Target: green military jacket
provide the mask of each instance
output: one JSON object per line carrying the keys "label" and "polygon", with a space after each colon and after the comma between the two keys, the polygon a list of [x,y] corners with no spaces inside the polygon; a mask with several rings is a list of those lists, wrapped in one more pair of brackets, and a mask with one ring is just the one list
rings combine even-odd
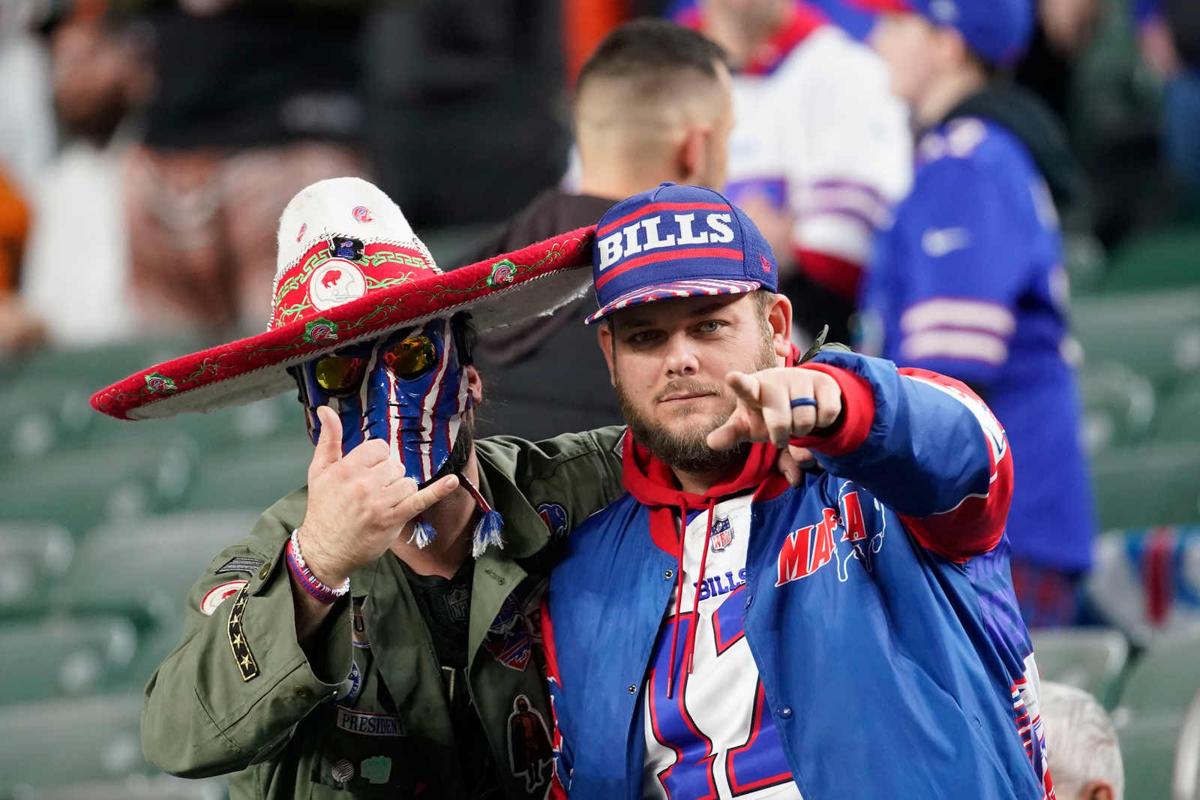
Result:
{"label": "green military jacket", "polygon": [[[262,515],[248,539],[220,553],[190,591],[184,638],[148,682],[142,721],[143,750],[148,760],[170,773],[193,778],[231,772],[232,798],[387,798],[464,796],[447,696],[454,688],[439,665],[428,631],[398,559],[390,552],[351,576],[350,601],[340,600],[315,643],[302,650],[296,638],[291,581],[282,556],[286,540],[305,515],[305,488],[278,501]],[[481,492],[505,519],[505,549],[491,548],[476,561],[470,600],[467,687],[481,720],[506,798],[544,797],[550,780],[550,715],[537,627],[529,618],[540,602],[556,543],[569,529],[620,495],[619,427],[562,436],[535,444],[505,437],[478,441]]]}

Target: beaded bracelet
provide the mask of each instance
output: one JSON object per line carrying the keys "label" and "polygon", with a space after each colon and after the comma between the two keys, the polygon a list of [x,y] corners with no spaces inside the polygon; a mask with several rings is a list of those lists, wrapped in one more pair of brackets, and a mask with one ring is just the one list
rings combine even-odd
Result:
{"label": "beaded bracelet", "polygon": [[285,556],[289,570],[305,590],[314,598],[324,604],[331,604],[349,592],[350,585],[349,577],[345,580],[339,588],[331,587],[324,583],[313,574],[306,564],[301,553],[298,540],[298,528],[292,533],[285,549]]}

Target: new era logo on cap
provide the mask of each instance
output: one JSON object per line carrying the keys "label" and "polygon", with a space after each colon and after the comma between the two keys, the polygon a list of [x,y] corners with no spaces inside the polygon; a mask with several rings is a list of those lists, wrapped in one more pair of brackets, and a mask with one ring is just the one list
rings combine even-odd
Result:
{"label": "new era logo on cap", "polygon": [[593,252],[593,277],[600,309],[586,319],[589,324],[629,305],[683,297],[743,293],[762,288],[777,290],[778,270],[774,257],[759,231],[741,210],[710,189],[666,184],[622,201],[609,210],[598,224]]}

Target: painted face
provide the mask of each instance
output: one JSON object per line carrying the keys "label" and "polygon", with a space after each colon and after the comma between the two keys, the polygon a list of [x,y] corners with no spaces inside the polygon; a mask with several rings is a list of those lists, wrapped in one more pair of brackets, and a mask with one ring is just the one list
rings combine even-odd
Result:
{"label": "painted face", "polygon": [[401,459],[408,475],[422,485],[432,479],[448,459],[458,434],[462,416],[470,406],[467,376],[455,343],[451,320],[437,318],[418,328],[402,329],[384,337],[346,347],[293,369],[306,410],[310,438],[315,443],[321,434],[316,408],[327,404],[339,414],[343,428],[343,452],[347,454],[366,439],[388,440],[394,456]]}

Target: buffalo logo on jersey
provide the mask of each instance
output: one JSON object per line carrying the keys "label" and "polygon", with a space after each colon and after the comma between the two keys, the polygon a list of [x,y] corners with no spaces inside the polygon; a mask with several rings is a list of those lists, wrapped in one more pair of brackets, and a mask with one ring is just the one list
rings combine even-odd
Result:
{"label": "buffalo logo on jersey", "polygon": [[484,645],[497,661],[508,668],[518,671],[523,671],[530,660],[533,644],[528,623],[526,617],[517,601],[510,594],[504,601],[484,640]]}
{"label": "buffalo logo on jersey", "polygon": [[748,217],[716,192],[698,187],[664,184],[651,191],[631,197],[610,209],[598,223],[593,251],[593,278],[600,309],[586,319],[590,324],[626,306],[676,298],[746,293],[764,287],[774,291],[777,287],[777,265],[768,245]]}
{"label": "buffalo logo on jersey", "polygon": [[847,582],[849,575],[849,562],[856,559],[869,574],[873,568],[873,556],[880,552],[884,542],[886,523],[880,503],[867,495],[865,499],[871,503],[865,515],[859,491],[849,484],[841,490],[837,508],[824,507],[819,521],[792,531],[784,540],[777,561],[777,586],[808,578],[836,558],[838,581]]}
{"label": "buffalo logo on jersey", "polygon": [[547,502],[537,506],[537,512],[545,524],[552,538],[559,539],[567,534],[569,527],[569,519],[566,509],[560,504]]}

